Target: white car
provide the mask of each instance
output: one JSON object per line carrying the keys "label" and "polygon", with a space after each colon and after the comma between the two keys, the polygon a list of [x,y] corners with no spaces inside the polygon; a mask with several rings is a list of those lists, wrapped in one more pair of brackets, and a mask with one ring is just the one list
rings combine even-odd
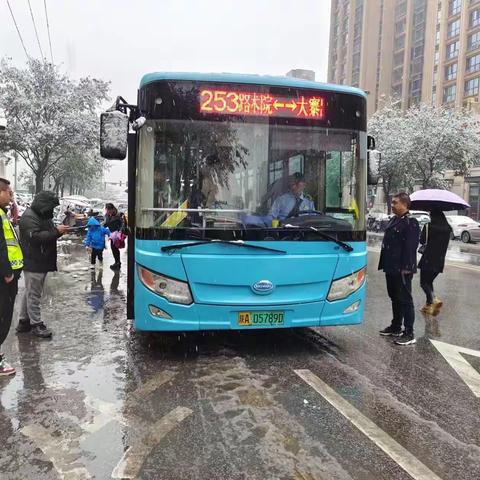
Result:
{"label": "white car", "polygon": [[425,211],[415,210],[410,210],[410,216],[414,218],[418,221],[420,228],[422,229],[424,225],[430,222],[430,216],[429,212]]}
{"label": "white car", "polygon": [[446,218],[448,222],[452,229],[452,238],[460,238],[467,243],[473,240],[472,235],[477,230],[480,226],[479,222],[469,217],[461,215],[447,215]]}

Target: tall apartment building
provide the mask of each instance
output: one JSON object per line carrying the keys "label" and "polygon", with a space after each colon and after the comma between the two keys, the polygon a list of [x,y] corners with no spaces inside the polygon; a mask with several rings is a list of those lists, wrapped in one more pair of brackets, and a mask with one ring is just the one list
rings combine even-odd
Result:
{"label": "tall apartment building", "polygon": [[357,86],[369,92],[369,115],[376,111],[383,98],[393,98],[398,100],[405,109],[419,101],[458,108],[478,104],[480,85],[480,0],[332,0],[328,81]]}
{"label": "tall apartment building", "polygon": [[442,1],[432,2],[432,14],[435,18],[435,24],[429,34],[429,55],[426,60],[424,68],[425,74],[425,89],[422,100],[428,103],[432,102],[437,105],[446,105],[458,108],[470,106],[478,103],[480,86],[480,0],[444,0]]}
{"label": "tall apartment building", "polygon": [[[328,82],[358,86],[368,92],[368,116],[382,106],[382,101],[394,99],[403,109],[420,102],[451,108],[470,108],[475,114],[480,114],[480,0],[332,0],[328,78]],[[472,206],[470,214],[480,220],[480,167],[473,168],[467,178],[457,177],[454,172],[446,172],[446,178],[451,184],[451,189],[465,198]]]}
{"label": "tall apartment building", "polygon": [[328,80],[334,83],[346,84],[360,87],[369,92],[368,110],[369,116],[376,111],[383,98],[397,98],[404,108],[421,101],[426,80],[425,72],[426,56],[429,52],[429,32],[433,32],[431,42],[433,46],[436,16],[431,14],[432,4],[436,15],[437,0],[332,0],[329,61]]}

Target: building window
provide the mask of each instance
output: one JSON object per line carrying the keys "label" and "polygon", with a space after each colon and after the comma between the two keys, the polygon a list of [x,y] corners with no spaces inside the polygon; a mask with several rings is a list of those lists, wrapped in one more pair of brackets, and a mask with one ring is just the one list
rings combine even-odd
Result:
{"label": "building window", "polygon": [[457,41],[447,45],[446,52],[446,57],[447,61],[449,59],[456,58],[458,55],[459,46],[459,42]]}
{"label": "building window", "polygon": [[401,68],[394,70],[392,76],[392,83],[397,83],[402,81],[403,77],[403,69]]}
{"label": "building window", "polygon": [[424,28],[416,28],[413,32],[412,38],[413,36],[413,42],[418,42],[419,40],[423,40],[424,36]]}
{"label": "building window", "polygon": [[468,50],[472,50],[478,48],[480,45],[480,32],[476,32],[468,36],[467,43]]}
{"label": "building window", "polygon": [[458,64],[456,63],[450,65],[445,68],[445,80],[448,81],[456,79],[457,75],[457,72]]}
{"label": "building window", "polygon": [[397,4],[395,8],[395,17],[397,18],[401,16],[406,14],[407,10],[407,3],[406,1],[404,2],[397,2]]}
{"label": "building window", "polygon": [[467,58],[466,65],[466,71],[470,73],[475,72],[480,70],[480,55],[474,55],[474,56]]}
{"label": "building window", "polygon": [[446,103],[454,101],[456,96],[456,85],[454,85],[444,88],[444,92],[443,99],[444,103]]}
{"label": "building window", "polygon": [[460,19],[458,19],[453,21],[448,24],[447,34],[448,38],[454,37],[460,33]]}
{"label": "building window", "polygon": [[469,80],[465,82],[465,87],[464,96],[469,96],[478,95],[479,91],[480,83],[480,77],[476,77],[476,78]]}
{"label": "building window", "polygon": [[394,68],[404,64],[404,51],[400,51],[402,52],[395,53],[393,59],[393,64]]}
{"label": "building window", "polygon": [[404,48],[405,42],[405,35],[402,35],[402,36],[395,39],[394,46],[394,50],[398,50],[402,48]]}
{"label": "building window", "polygon": [[480,25],[480,9],[476,9],[470,12],[470,27],[474,27]]}
{"label": "building window", "polygon": [[469,181],[469,203],[471,207],[468,212],[469,216],[477,221],[480,220],[480,182]]}
{"label": "building window", "polygon": [[462,1],[460,0],[450,0],[449,5],[449,15],[455,15],[459,13],[460,14]]}
{"label": "building window", "polygon": [[396,98],[394,99],[401,98],[402,94],[402,83],[395,85],[392,86],[391,94],[392,92],[392,97]]}
{"label": "building window", "polygon": [[412,93],[419,91],[421,87],[421,79],[417,79],[410,82],[410,89]]}
{"label": "building window", "polygon": [[413,59],[421,57],[423,54],[423,45],[418,45],[420,46],[413,47],[411,50],[411,58]]}
{"label": "building window", "polygon": [[400,21],[395,23],[395,35],[397,35],[401,34],[405,32],[406,22],[406,20],[404,19]]}

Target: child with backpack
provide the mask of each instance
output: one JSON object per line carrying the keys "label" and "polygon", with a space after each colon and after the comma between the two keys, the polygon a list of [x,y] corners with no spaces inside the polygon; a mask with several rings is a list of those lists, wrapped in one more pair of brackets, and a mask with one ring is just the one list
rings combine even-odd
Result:
{"label": "child with backpack", "polygon": [[100,223],[95,217],[91,217],[88,221],[87,225],[88,231],[87,236],[84,242],[85,246],[91,251],[91,262],[92,268],[95,266],[97,257],[101,265],[103,262],[103,251],[105,248],[105,236],[110,237],[111,233],[110,229],[106,227],[103,227]]}

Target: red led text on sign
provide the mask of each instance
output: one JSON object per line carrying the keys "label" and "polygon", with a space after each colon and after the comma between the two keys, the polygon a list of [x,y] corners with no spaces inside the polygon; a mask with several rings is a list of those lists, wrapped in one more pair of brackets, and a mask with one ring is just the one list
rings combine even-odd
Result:
{"label": "red led text on sign", "polygon": [[275,117],[293,117],[317,119],[323,119],[325,116],[325,101],[323,97],[309,96],[300,96],[296,98],[279,97],[274,95],[254,92],[226,91],[228,90],[205,89],[200,92],[200,111],[206,114],[213,114],[218,113],[222,114],[243,115]]}

